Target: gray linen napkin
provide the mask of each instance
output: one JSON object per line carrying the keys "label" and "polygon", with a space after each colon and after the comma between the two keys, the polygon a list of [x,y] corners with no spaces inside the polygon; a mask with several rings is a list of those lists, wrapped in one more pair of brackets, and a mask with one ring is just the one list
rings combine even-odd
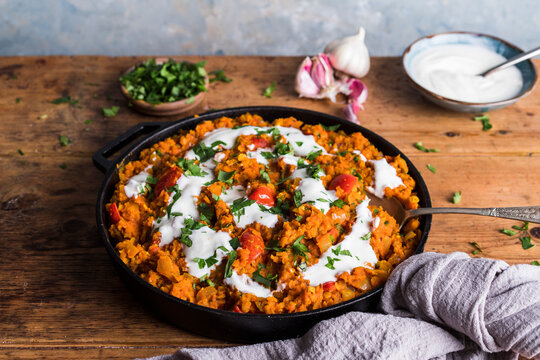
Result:
{"label": "gray linen napkin", "polygon": [[237,347],[180,349],[174,354],[150,358],[156,360],[199,359],[203,360],[234,359],[440,359],[518,359],[518,353],[529,358],[540,359],[540,267],[529,265],[510,266],[502,261],[470,257],[464,253],[441,254],[433,253],[424,253],[409,258],[395,269],[384,288],[380,308],[387,315],[355,312],[321,322],[300,338]]}

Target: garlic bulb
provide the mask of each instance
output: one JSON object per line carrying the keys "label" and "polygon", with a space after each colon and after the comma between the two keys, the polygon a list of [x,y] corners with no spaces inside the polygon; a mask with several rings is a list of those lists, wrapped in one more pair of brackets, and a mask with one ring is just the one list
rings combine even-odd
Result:
{"label": "garlic bulb", "polygon": [[365,76],[368,72],[370,67],[370,62],[368,50],[364,43],[365,31],[363,27],[361,27],[356,35],[346,37],[333,41],[325,47],[324,52],[328,57],[333,67],[338,70],[358,78]]}

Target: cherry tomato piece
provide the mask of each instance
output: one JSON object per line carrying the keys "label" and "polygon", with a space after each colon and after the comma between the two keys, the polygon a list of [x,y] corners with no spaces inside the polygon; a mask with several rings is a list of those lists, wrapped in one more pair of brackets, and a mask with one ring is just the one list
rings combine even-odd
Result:
{"label": "cherry tomato piece", "polygon": [[112,203],[109,208],[109,215],[110,221],[114,224],[118,223],[119,222],[121,218],[119,212],[119,211],[115,203]]}
{"label": "cherry tomato piece", "polygon": [[270,188],[265,186],[261,186],[254,190],[249,197],[249,199],[253,200],[259,204],[268,206],[272,207],[275,203],[275,192]]}
{"label": "cherry tomato piece", "polygon": [[270,144],[268,140],[262,137],[253,137],[252,142],[253,146],[254,144],[256,148],[265,148],[269,146]]}
{"label": "cherry tomato piece", "polygon": [[358,181],[358,180],[354,175],[346,174],[342,174],[332,178],[334,179],[330,182],[329,189],[332,190],[336,190],[337,187],[340,187],[347,194],[351,192],[353,188],[357,185]]}
{"label": "cherry tomato piece", "polygon": [[237,304],[233,309],[232,311],[238,313],[242,313],[242,312],[239,306]]}
{"label": "cherry tomato piece", "polygon": [[248,229],[240,236],[239,240],[242,248],[249,250],[249,255],[248,259],[251,261],[255,260],[258,257],[263,253],[265,247],[264,242],[262,238],[259,234],[254,233]]}
{"label": "cherry tomato piece", "polygon": [[327,291],[331,291],[335,289],[335,282],[333,281],[330,281],[323,283],[323,290]]}
{"label": "cherry tomato piece", "polygon": [[163,176],[159,179],[154,188],[154,192],[156,196],[160,196],[158,195],[165,189],[173,186],[177,183],[176,182],[181,175],[181,170],[177,167],[172,167],[167,170]]}

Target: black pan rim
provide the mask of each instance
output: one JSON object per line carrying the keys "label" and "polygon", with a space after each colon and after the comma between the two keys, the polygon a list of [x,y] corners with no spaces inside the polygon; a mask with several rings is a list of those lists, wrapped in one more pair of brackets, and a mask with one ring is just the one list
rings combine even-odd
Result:
{"label": "black pan rim", "polygon": [[[278,314],[255,314],[238,313],[230,311],[210,308],[177,298],[163,291],[147,282],[129,268],[120,258],[116,252],[110,240],[107,228],[103,220],[105,211],[104,206],[108,201],[106,197],[107,190],[118,167],[127,157],[136,156],[144,149],[161,140],[160,135],[170,136],[182,129],[188,129],[203,121],[215,119],[222,116],[236,116],[243,113],[250,113],[254,114],[275,111],[288,113],[299,113],[303,115],[312,115],[316,117],[322,117],[342,125],[350,126],[363,135],[378,148],[382,145],[391,148],[405,160],[409,168],[409,173],[416,182],[416,191],[421,190],[424,195],[422,199],[427,207],[431,207],[431,199],[426,185],[422,177],[416,168],[403,152],[383,137],[368,129],[333,115],[311,110],[290,107],[274,106],[260,106],[256,105],[215,110],[166,123],[162,128],[130,146],[117,157],[106,172],[99,191],[96,208],[96,218],[99,234],[103,241],[107,251],[117,266],[140,285],[157,295],[198,312],[205,312],[215,315],[249,319],[270,319],[274,320],[310,317],[337,311],[377,295],[383,290],[384,284],[366,293],[344,302],[318,309],[292,313]],[[414,254],[422,253],[431,227],[431,216],[424,216],[421,238]]]}

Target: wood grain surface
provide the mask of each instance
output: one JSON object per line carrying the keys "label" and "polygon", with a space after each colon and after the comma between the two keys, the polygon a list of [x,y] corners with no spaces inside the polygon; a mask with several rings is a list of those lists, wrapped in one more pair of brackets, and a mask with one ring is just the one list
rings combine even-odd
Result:
{"label": "wood grain surface", "polygon": [[[98,149],[137,123],[164,120],[139,114],[128,108],[119,91],[118,76],[140,58],[77,56],[73,57],[0,57],[0,228],[2,248],[0,267],[0,359],[42,359],[75,358],[124,359],[170,353],[177,347],[230,345],[225,342],[202,337],[171,326],[157,319],[132,296],[120,281],[97,235],[94,212],[97,193],[104,175],[92,165],[91,155]],[[486,131],[468,114],[450,112],[427,102],[408,85],[397,58],[373,58],[370,74],[364,79],[369,89],[369,97],[360,116],[362,125],[385,137],[403,151],[420,170],[429,188],[434,206],[457,206],[450,202],[453,192],[463,191],[461,206],[475,207],[540,205],[540,89],[510,107],[490,113],[493,129]],[[191,61],[207,60],[207,71],[223,69],[233,82],[211,84],[206,100],[194,111],[200,113],[212,109],[252,105],[279,105],[305,108],[340,115],[343,106],[323,100],[299,99],[294,91],[294,75],[301,58],[297,57],[185,57]],[[521,224],[515,221],[457,215],[440,215],[435,218],[425,250],[438,252],[473,251],[467,242],[476,241],[484,251],[479,256],[501,259],[513,264],[540,260],[540,239],[534,238],[535,247],[524,251],[518,238],[503,235],[499,229]],[[416,141],[441,149],[440,153],[423,153],[412,147]],[[107,118],[102,115],[102,107],[120,106],[117,116]],[[61,96],[70,96],[79,102],[75,105],[50,103]],[[276,88],[272,98],[262,97],[263,90],[275,80]],[[73,142],[63,147],[58,141],[62,134]],[[428,162],[438,170],[435,175],[425,168]]]}

